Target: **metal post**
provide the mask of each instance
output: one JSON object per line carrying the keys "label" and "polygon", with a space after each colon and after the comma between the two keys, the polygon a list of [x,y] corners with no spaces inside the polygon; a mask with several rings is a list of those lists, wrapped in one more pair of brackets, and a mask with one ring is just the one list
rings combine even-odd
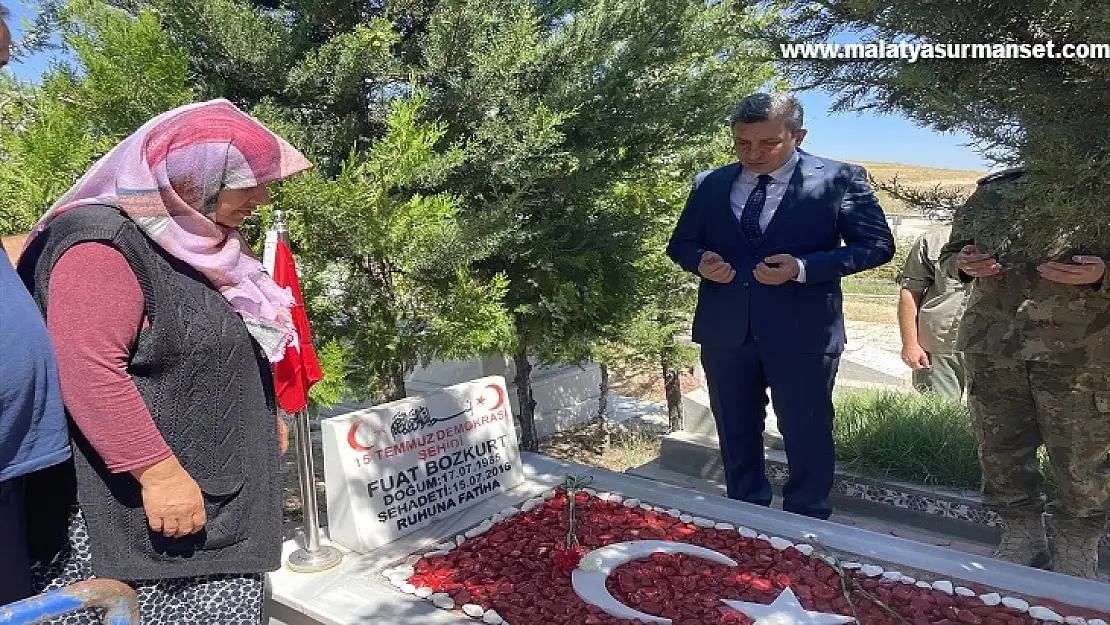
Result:
{"label": "metal post", "polygon": [[[293,415],[294,450],[297,456],[299,483],[302,502],[302,520],[305,539],[305,547],[296,549],[289,557],[287,564],[291,570],[304,573],[318,572],[334,567],[342,561],[342,553],[334,547],[320,544],[320,532],[316,494],[314,466],[309,418],[306,410],[300,410]],[[273,214],[273,226],[279,240],[288,245],[288,235],[282,212],[276,209]]]}

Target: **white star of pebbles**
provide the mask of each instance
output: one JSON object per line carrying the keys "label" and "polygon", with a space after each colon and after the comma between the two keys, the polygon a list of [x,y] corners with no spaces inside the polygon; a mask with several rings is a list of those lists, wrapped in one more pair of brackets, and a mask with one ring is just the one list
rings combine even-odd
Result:
{"label": "white star of pebbles", "polygon": [[792,590],[788,586],[770,605],[737,601],[723,600],[725,604],[754,620],[754,625],[838,625],[855,621],[853,617],[809,611],[803,608]]}

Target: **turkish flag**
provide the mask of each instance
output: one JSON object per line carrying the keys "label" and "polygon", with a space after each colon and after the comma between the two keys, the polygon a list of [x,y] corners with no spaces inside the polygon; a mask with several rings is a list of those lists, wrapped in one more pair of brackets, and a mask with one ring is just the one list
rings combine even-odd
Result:
{"label": "turkish flag", "polygon": [[273,365],[274,373],[275,389],[279,406],[290,415],[307,407],[309,388],[324,377],[312,344],[310,331],[293,256],[287,245],[279,239],[274,250],[272,277],[280,287],[288,287],[296,300],[291,311],[298,338],[297,342],[288,347],[284,358]]}

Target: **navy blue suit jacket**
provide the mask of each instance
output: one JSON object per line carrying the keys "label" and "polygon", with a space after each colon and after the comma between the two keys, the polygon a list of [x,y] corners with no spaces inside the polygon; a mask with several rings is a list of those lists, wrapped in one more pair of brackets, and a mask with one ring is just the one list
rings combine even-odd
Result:
{"label": "navy blue suit jacket", "polygon": [[[896,246],[884,214],[867,181],[864,168],[800,152],[800,159],[782,201],[760,240],[750,245],[729,203],[732,186],[742,169],[738,162],[711,171],[691,193],[666,250],[677,264],[695,274],[703,251],[715,251],[736,270],[736,277],[727,285],[701,279],[692,337],[695,342],[714,347],[740,347],[750,334],[763,347],[791,353],[842,353],[846,341],[842,310],[841,278],[891,261]],[[790,281],[778,286],[762,285],[752,275],[761,259],[784,252],[806,262],[806,283]]]}

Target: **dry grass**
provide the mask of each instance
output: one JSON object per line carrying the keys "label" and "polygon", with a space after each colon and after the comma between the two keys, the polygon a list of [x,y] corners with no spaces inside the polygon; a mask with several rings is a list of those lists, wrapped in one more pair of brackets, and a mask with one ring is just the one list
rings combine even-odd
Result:
{"label": "dry grass", "polygon": [[930,188],[938,184],[945,188],[963,188],[969,190],[974,189],[977,179],[985,175],[985,171],[948,169],[925,167],[893,163],[887,163],[864,161],[858,161],[854,163],[865,167],[874,178],[881,181],[888,181],[897,177],[899,182],[908,186]]}
{"label": "dry grass", "polygon": [[596,422],[590,422],[571,429],[556,433],[540,441],[540,453],[559,459],[596,467],[616,472],[623,472],[631,468],[643,465],[657,458],[660,452],[660,435],[646,432],[618,430],[611,431],[608,446],[603,444],[606,437]]}
{"label": "dry grass", "polygon": [[850,320],[876,323],[897,324],[896,301],[892,298],[857,298],[845,297],[843,309],[845,319]]}

